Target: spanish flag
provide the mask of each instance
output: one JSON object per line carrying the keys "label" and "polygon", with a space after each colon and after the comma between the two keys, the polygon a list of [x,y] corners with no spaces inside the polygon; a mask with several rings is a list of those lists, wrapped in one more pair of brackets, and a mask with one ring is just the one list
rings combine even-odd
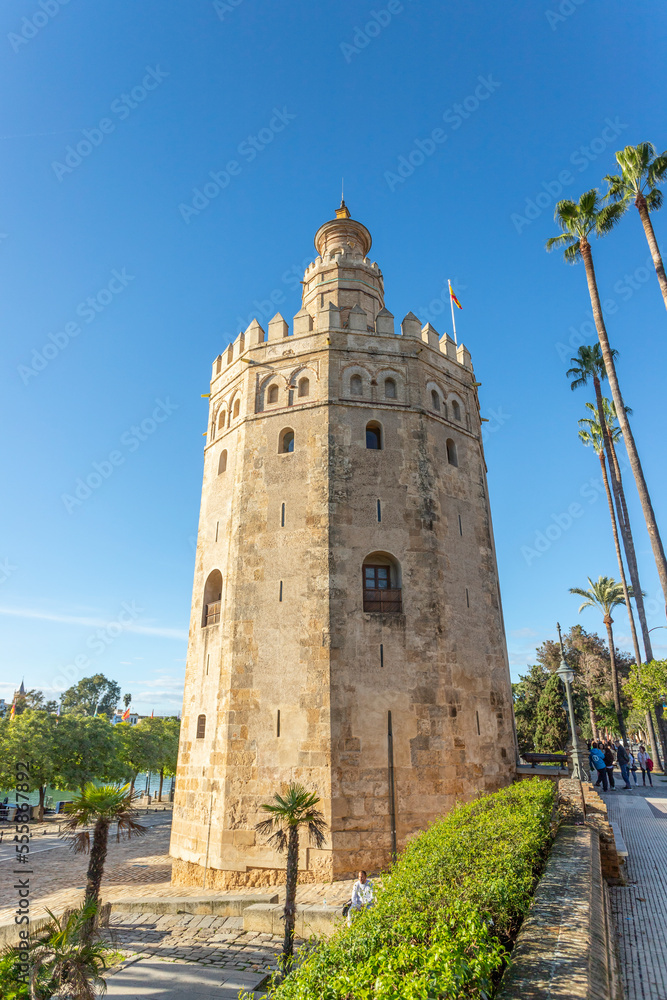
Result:
{"label": "spanish flag", "polygon": [[15,699],[11,707],[10,717],[10,721],[14,719],[16,712],[16,708]]}
{"label": "spanish flag", "polygon": [[449,290],[452,302],[460,309],[462,309],[462,306],[452,290],[451,283],[449,283]]}
{"label": "spanish flag", "polygon": [[130,716],[130,708],[128,707],[122,716],[122,721],[126,721],[129,720]]}

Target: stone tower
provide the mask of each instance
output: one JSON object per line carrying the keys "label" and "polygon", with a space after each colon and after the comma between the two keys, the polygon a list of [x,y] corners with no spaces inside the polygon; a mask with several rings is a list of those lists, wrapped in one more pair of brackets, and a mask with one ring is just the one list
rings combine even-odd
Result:
{"label": "stone tower", "polygon": [[300,879],[319,881],[388,866],[393,851],[456,803],[510,782],[516,759],[510,682],[482,444],[477,387],[468,351],[409,313],[396,334],[393,315],[385,308],[382,272],[368,257],[372,236],[342,205],[314,236],[318,256],[305,272],[302,305],[291,327],[278,313],[264,330],[255,320],[213,364],[171,851],[175,883],[214,887],[272,884],[283,879],[284,860],[255,836],[260,806],[293,779],[318,792],[330,831],[323,851],[302,844]]}

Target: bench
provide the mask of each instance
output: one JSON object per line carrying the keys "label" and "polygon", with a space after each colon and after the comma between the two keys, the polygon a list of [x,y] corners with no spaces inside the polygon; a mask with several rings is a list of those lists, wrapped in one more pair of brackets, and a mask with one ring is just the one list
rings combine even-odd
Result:
{"label": "bench", "polygon": [[545,753],[529,752],[521,755],[528,765],[534,766],[541,763],[554,763],[566,766],[568,759],[567,754],[561,753]]}
{"label": "bench", "polygon": [[625,859],[628,857],[628,851],[621,833],[619,825],[615,822],[611,822],[610,824],[612,828],[618,857]]}

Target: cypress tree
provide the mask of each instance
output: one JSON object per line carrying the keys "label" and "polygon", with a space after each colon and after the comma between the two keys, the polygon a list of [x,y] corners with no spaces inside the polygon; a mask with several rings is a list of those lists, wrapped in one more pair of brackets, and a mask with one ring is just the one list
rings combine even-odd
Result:
{"label": "cypress tree", "polygon": [[547,753],[563,752],[568,744],[569,732],[567,717],[563,704],[565,695],[560,679],[556,674],[552,674],[547,683],[538,703],[536,715],[535,746],[537,751]]}

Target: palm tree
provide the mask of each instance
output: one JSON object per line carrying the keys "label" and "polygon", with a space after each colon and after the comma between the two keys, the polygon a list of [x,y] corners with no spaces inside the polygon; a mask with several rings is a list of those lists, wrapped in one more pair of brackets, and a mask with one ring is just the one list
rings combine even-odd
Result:
{"label": "palm tree", "polygon": [[[621,551],[616,518],[609,482],[605,457],[603,438],[603,431],[597,409],[592,403],[586,403],[586,406],[593,416],[579,420],[580,429],[579,436],[584,445],[593,447],[600,461],[602,477],[606,492],[618,565],[624,600],[628,614],[636,664],[640,669],[642,661]],[[612,445],[620,438],[620,427],[614,426],[615,416],[613,404],[603,397],[602,402],[604,418]],[[652,746],[657,754],[657,745],[651,712],[647,711],[646,718]],[[644,611],[643,596],[638,586],[634,589],[638,610],[641,602],[642,613]],[[617,468],[616,473],[620,486],[620,473]],[[629,533],[630,531],[629,522],[625,522]]]}
{"label": "palm tree", "polygon": [[[606,370],[599,343],[589,346],[582,346],[571,360],[574,367],[568,370],[567,377],[571,379],[571,390],[586,386],[592,380],[596,401],[596,408],[592,407],[601,435],[601,442],[606,453],[612,490],[616,505],[616,510],[629,569],[632,586],[636,595],[637,609],[645,645],[650,644],[642,591],[640,584],[634,544],[620,478],[620,471],[614,446],[620,434],[618,427],[613,435],[610,430],[610,422],[615,423],[616,413],[613,404],[605,403],[601,389],[601,383],[606,377]],[[603,456],[600,456],[606,486],[606,470]],[[611,350],[612,358],[617,357],[618,351]],[[626,414],[633,412],[626,406]],[[646,654],[647,659],[651,659],[647,649]],[[641,655],[637,661],[641,664]]]}
{"label": "palm tree", "polygon": [[39,933],[37,940],[29,949],[30,977],[30,995],[32,999],[45,996],[66,996],[76,1000],[93,1000],[107,988],[101,973],[107,968],[105,958],[107,947],[104,942],[85,940],[86,928],[95,917],[96,907],[91,901],[80,909],[67,911],[59,918],[47,909],[50,921]]}
{"label": "palm tree", "polygon": [[[96,910],[99,904],[100,890],[107,853],[110,828],[116,823],[116,841],[146,834],[146,827],[136,821],[136,813],[132,803],[133,797],[129,786],[106,785],[98,787],[89,782],[70,804],[64,833],[75,853],[90,853],[90,860],[87,873],[84,906],[93,901]],[[85,937],[89,939],[94,928],[95,916],[93,911],[93,917],[87,920]],[[89,827],[93,825],[92,844]]]}
{"label": "palm tree", "polygon": [[654,146],[648,142],[644,142],[634,147],[629,145],[615,154],[622,173],[615,175],[607,175],[604,179],[610,185],[606,198],[623,206],[624,212],[634,202],[642,222],[658,279],[665,306],[667,309],[667,279],[649,213],[660,208],[663,201],[662,193],[656,186],[664,180],[667,169],[667,151],[657,156]]}
{"label": "palm tree", "polygon": [[570,593],[577,595],[585,599],[579,608],[579,614],[587,607],[595,607],[603,612],[603,620],[607,630],[610,657],[612,688],[615,709],[622,738],[626,740],[627,736],[620,698],[620,693],[612,627],[613,621],[611,613],[615,607],[625,604],[622,585],[611,578],[601,575],[595,583],[588,577],[589,589],[575,588],[570,588]]}
{"label": "palm tree", "polygon": [[301,784],[291,782],[284,795],[276,794],[272,802],[261,806],[262,810],[270,814],[268,818],[256,824],[255,828],[261,836],[268,836],[268,843],[282,853],[287,851],[286,898],[284,912],[285,930],[281,965],[283,974],[287,974],[292,966],[296,906],[295,902],[298,871],[299,829],[302,825],[307,827],[310,842],[320,849],[324,845],[326,825],[323,815],[316,807],[320,800],[316,793],[307,791]]}
{"label": "palm tree", "polygon": [[584,264],[593,314],[605,368],[629,460],[637,487],[665,600],[667,603],[667,562],[640,460],[623,401],[614,364],[613,353],[609,343],[597,286],[591,247],[588,237],[593,233],[597,236],[604,236],[614,228],[624,211],[622,204],[616,203],[601,207],[599,195],[595,188],[581,195],[578,203],[568,200],[558,201],[555,211],[555,218],[562,230],[562,234],[547,241],[546,247],[549,251],[557,247],[564,247],[564,259],[571,264],[582,258]]}

